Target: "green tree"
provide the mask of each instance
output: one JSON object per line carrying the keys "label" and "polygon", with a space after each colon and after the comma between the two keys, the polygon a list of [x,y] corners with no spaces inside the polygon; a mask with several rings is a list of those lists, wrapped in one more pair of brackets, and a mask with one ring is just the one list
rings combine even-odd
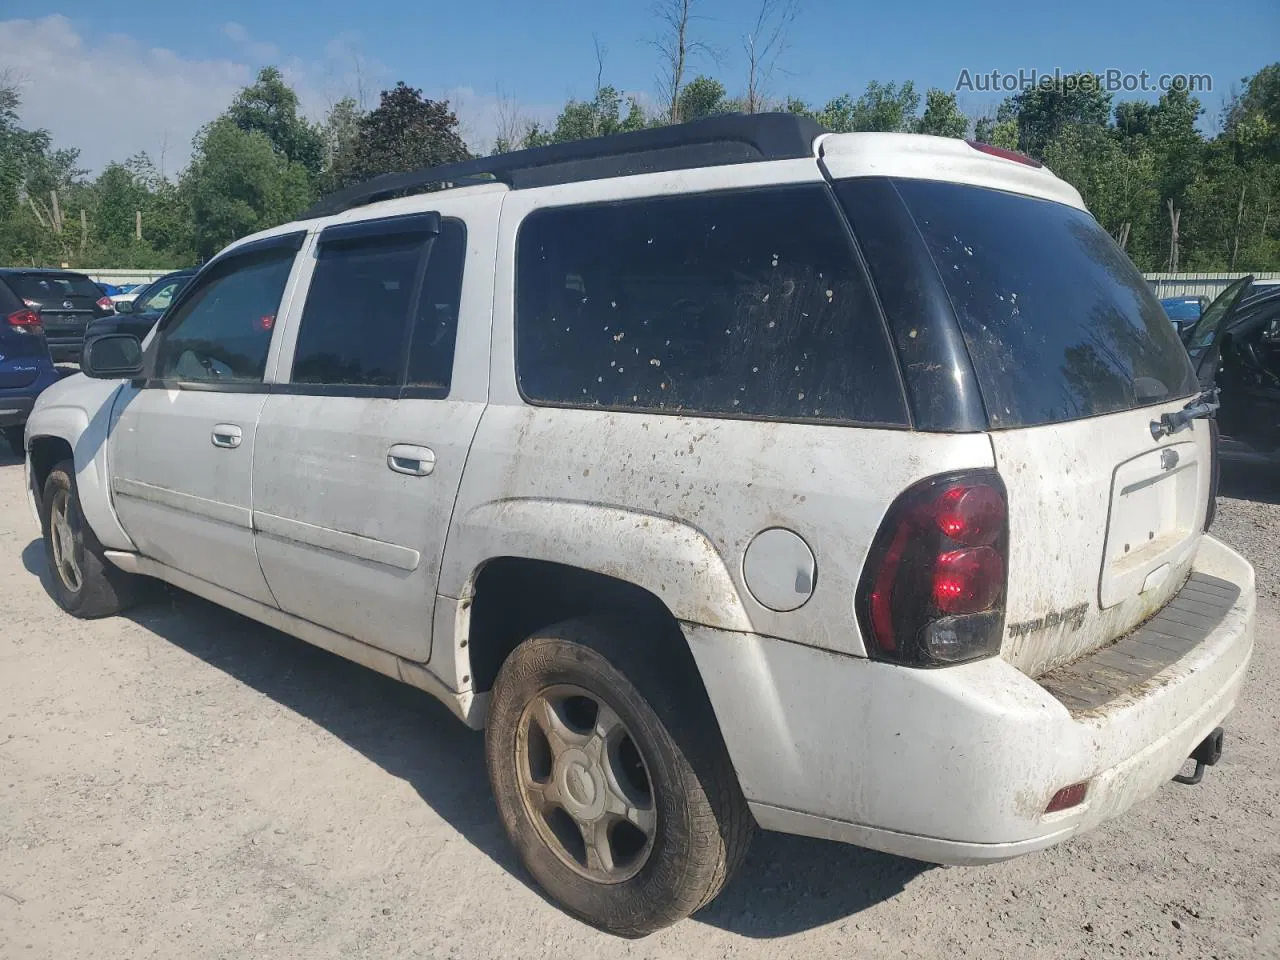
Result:
{"label": "green tree", "polygon": [[956,94],[934,88],[927,91],[925,108],[916,128],[916,132],[951,138],[963,138],[969,126],[968,118],[958,107]]}
{"label": "green tree", "polygon": [[399,82],[393,89],[381,91],[379,107],[359,118],[357,135],[348,148],[340,148],[325,183],[333,189],[389,172],[406,172],[467,159],[471,156],[458,131],[458,120],[446,101],[434,101],[423,97],[422,91]]}
{"label": "green tree", "polygon": [[1016,120],[1018,131],[1017,149],[1037,159],[1042,159],[1045,149],[1067,126],[1076,125],[1106,126],[1111,113],[1112,96],[1103,89],[1100,76],[1089,73],[1070,74],[1051,84],[1038,84],[1005,100],[997,114],[997,121]]}
{"label": "green tree", "polygon": [[721,113],[728,112],[729,105],[726,100],[726,88],[719,80],[700,74],[688,82],[679,94],[678,114],[682,122],[701,119]]}
{"label": "green tree", "polygon": [[192,161],[183,178],[182,187],[194,220],[193,239],[195,254],[207,259],[232,240],[286,221],[300,213],[312,200],[308,171],[302,164],[290,161],[278,152],[266,135],[259,131],[246,132],[225,116],[206,126],[197,136]]}
{"label": "green tree", "polygon": [[915,115],[921,99],[910,80],[899,86],[894,82],[883,84],[874,80],[869,82],[863,94],[855,100],[850,94],[843,94],[832,99],[815,115],[817,120],[833,132],[908,132],[916,126]]}
{"label": "green tree", "polygon": [[324,160],[325,146],[321,131],[298,115],[298,97],[275,66],[261,68],[255,83],[241,90],[227,111],[226,117],[244,132],[261,132],[277,151],[288,160],[300,164],[313,176],[320,173]]}

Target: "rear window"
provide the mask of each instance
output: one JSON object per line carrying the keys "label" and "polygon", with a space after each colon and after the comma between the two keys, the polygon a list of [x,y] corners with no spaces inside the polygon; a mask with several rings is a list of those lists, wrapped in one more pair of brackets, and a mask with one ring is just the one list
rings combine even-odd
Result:
{"label": "rear window", "polygon": [[73,297],[88,298],[92,301],[96,301],[105,295],[88,277],[62,276],[46,276],[34,274],[9,275],[6,280],[20,297],[41,302],[46,300]]}
{"label": "rear window", "polygon": [[979,187],[930,181],[898,180],[894,183],[920,230],[947,291],[971,357],[992,428],[1006,428],[1067,421],[1148,406],[1192,394],[1198,388],[1187,354],[1168,318],[1136,267],[1088,213],[1061,204]]}
{"label": "rear window", "polygon": [[904,425],[906,413],[897,370],[882,321],[854,253],[851,239],[827,187],[810,185],[669,197],[540,210],[527,217],[518,236],[516,317],[517,369],[522,394],[533,402],[674,413]]}

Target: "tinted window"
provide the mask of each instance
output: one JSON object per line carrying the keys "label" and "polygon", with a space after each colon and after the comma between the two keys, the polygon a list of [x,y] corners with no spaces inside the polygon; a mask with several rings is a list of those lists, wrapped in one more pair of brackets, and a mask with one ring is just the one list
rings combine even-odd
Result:
{"label": "tinted window", "polygon": [[20,297],[41,302],[72,297],[87,298],[96,301],[104,296],[103,291],[87,277],[77,276],[50,276],[35,274],[18,274],[8,276],[9,283]]}
{"label": "tinted window", "polygon": [[1134,265],[1088,213],[1060,204],[973,186],[924,181],[894,181],[930,251],[958,319],[993,428],[1066,421],[1154,404],[1193,393],[1197,387],[1186,352],[1161,306]]}
{"label": "tinted window", "polygon": [[466,232],[462,222],[455,220],[443,220],[440,233],[433,241],[416,319],[406,385],[429,391],[442,397],[447,396],[450,387],[466,250]]}
{"label": "tinted window", "polygon": [[162,332],[155,375],[162,379],[221,382],[262,381],[276,316],[296,251],[277,248],[254,255],[232,257],[214,266],[200,279],[199,286],[181,303]]}
{"label": "tinted window", "polygon": [[904,403],[884,330],[857,264],[848,234],[825,186],[816,185],[652,199],[534,212],[523,225],[518,238],[516,327],[518,376],[523,394],[533,401],[725,415],[883,423],[905,423]]}
{"label": "tinted window", "polygon": [[422,234],[395,234],[337,243],[321,243],[298,334],[292,378],[295,383],[397,386],[402,382],[405,341],[414,286],[428,237]]}

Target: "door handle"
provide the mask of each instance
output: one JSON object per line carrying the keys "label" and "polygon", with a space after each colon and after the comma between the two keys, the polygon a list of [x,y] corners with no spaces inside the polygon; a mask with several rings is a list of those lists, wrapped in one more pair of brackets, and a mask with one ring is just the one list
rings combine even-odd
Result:
{"label": "door handle", "polygon": [[211,439],[214,446],[229,449],[239,448],[242,441],[242,431],[239,426],[232,424],[216,424],[213,429]]}
{"label": "door handle", "polygon": [[390,448],[387,455],[387,465],[392,471],[412,476],[428,476],[433,472],[435,464],[435,453],[427,447],[405,444],[397,444]]}

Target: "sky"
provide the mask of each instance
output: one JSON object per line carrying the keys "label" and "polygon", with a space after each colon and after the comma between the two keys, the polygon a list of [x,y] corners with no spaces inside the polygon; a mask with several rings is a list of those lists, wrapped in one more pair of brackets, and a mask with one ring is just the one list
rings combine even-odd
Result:
{"label": "sky", "polygon": [[[402,80],[435,98],[448,97],[460,117],[464,136],[474,148],[485,149],[493,140],[502,103],[531,120],[551,121],[568,97],[590,97],[596,79],[596,41],[604,52],[604,80],[652,104],[658,92],[659,57],[651,42],[660,33],[654,0],[618,2],[487,0],[471,4],[433,0],[251,0],[195,3],[172,0],[63,0],[55,5],[27,0],[0,0],[0,69],[21,80],[21,125],[49,129],[57,146],[76,146],[91,172],[145,149],[172,177],[187,163],[195,131],[219,114],[264,64],[278,64],[299,92],[305,113],[319,120],[332,103],[348,94],[376,107],[378,91]],[[1201,94],[1209,130],[1243,77],[1280,58],[1280,4],[1273,0],[1173,0],[1142,4],[1117,0],[1077,0],[1072,4],[923,0],[905,3],[798,0],[798,12],[768,88],[775,96],[795,95],[818,105],[846,90],[857,96],[869,81],[914,81],[919,91],[934,86],[953,91],[962,76],[1082,70],[1210,75],[1214,90]],[[694,0],[693,34],[716,54],[697,58],[689,70],[714,75],[735,95],[747,86],[743,44],[761,0]],[[1003,96],[970,89],[958,91],[961,108],[977,116]]]}

